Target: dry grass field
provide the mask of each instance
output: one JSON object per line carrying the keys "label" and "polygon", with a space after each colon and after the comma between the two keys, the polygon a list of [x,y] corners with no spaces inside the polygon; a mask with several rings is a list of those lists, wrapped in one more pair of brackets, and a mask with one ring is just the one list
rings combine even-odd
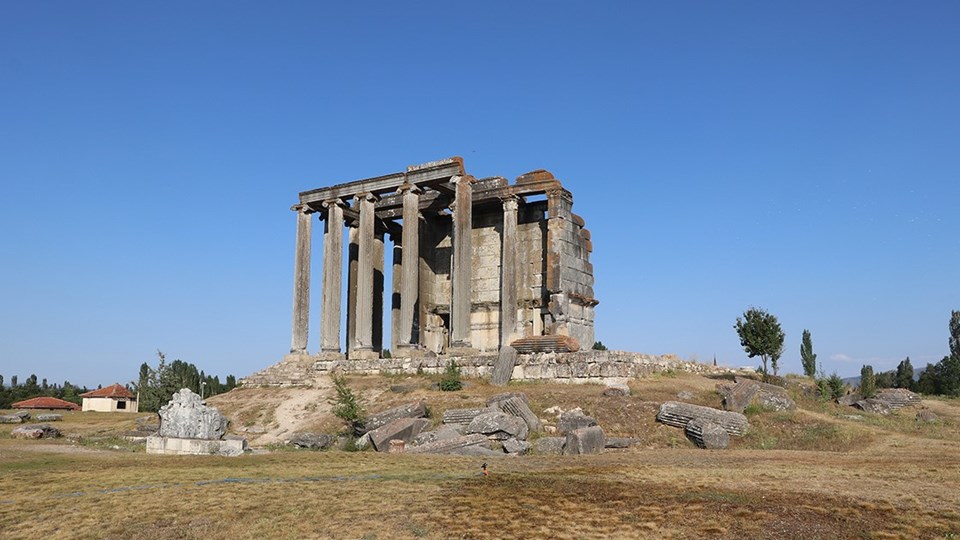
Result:
{"label": "dry grass field", "polygon": [[[10,439],[11,425],[0,425],[0,538],[473,538],[906,538],[960,538],[960,401],[927,400],[922,404],[941,416],[936,424],[918,424],[911,409],[884,418],[799,397],[800,409],[791,413],[757,412],[750,415],[752,431],[723,451],[697,450],[677,430],[654,422],[657,405],[682,390],[694,392],[694,402],[717,406],[716,381],[693,375],[667,375],[632,381],[632,397],[603,397],[599,386],[519,384],[508,389],[527,393],[536,412],[551,406],[580,407],[597,418],[608,434],[640,438],[638,447],[582,457],[531,456],[488,459],[491,476],[479,476],[481,458],[341,452],[278,451],[228,458],[201,456],[153,456],[115,436],[134,427],[134,416],[69,412],[59,426],[67,437],[53,441],[22,441]],[[500,390],[474,380],[462,393],[432,391],[426,378],[362,377],[351,379],[373,411],[424,398],[436,417],[447,407],[473,407]],[[285,401],[272,394],[291,390],[243,389],[209,400],[233,418],[232,428],[277,428]],[[299,405],[295,428],[336,428],[324,402]]]}

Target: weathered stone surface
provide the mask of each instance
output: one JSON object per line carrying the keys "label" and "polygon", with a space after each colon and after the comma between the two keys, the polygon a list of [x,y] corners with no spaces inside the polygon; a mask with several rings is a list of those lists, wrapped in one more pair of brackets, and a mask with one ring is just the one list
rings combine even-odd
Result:
{"label": "weathered stone surface", "polygon": [[920,405],[921,399],[919,395],[907,389],[901,388],[889,388],[882,389],[877,392],[876,398],[887,403],[892,410],[898,410],[902,408]]}
{"label": "weathered stone surface", "polygon": [[29,424],[14,428],[11,432],[12,438],[29,439],[54,438],[60,437],[60,431],[57,429],[46,424]]}
{"label": "weathered stone surface", "polygon": [[412,444],[418,446],[440,440],[445,440],[455,438],[462,436],[466,426],[465,424],[447,424],[439,426],[436,430],[422,432],[413,439]]}
{"label": "weathered stone surface", "polygon": [[677,397],[678,399],[683,400],[691,400],[695,397],[694,393],[686,390],[685,390],[678,392]]}
{"label": "weathered stone surface", "polygon": [[503,452],[499,450],[494,450],[484,446],[475,445],[473,446],[467,446],[453,449],[447,453],[455,455],[482,457],[503,457]]}
{"label": "weathered stone surface", "polygon": [[412,453],[417,454],[421,453],[434,454],[443,454],[452,453],[457,450],[472,446],[478,446],[487,447],[489,440],[485,435],[479,434],[470,434],[459,437],[439,440],[418,446],[407,448],[405,453]]}
{"label": "weathered stone surface", "polygon": [[559,455],[563,453],[563,449],[566,442],[566,437],[542,437],[534,441],[534,450],[537,454],[550,455]]}
{"label": "weathered stone surface", "polygon": [[151,436],[146,438],[146,453],[151,454],[182,455],[216,455],[232,457],[242,455],[247,448],[246,440],[241,438],[228,438],[217,440],[180,438],[174,437]]}
{"label": "weathered stone surface", "polygon": [[290,439],[288,444],[300,448],[316,450],[321,450],[332,446],[335,441],[334,437],[324,434],[304,433],[300,433],[295,435]]}
{"label": "weathered stone surface", "polygon": [[563,453],[567,455],[577,455],[596,454],[602,452],[605,446],[605,438],[603,430],[598,426],[592,426],[575,429],[567,433]]}
{"label": "weathered stone surface", "polygon": [[577,340],[569,336],[559,335],[543,335],[541,336],[532,336],[519,339],[510,344],[519,354],[527,354],[537,352],[575,352],[580,349],[580,345]]}
{"label": "weathered stone surface", "polygon": [[406,441],[399,439],[390,440],[389,445],[388,453],[404,453],[406,444]]}
{"label": "weathered stone surface", "polygon": [[498,439],[502,440],[507,438],[514,437],[522,440],[526,438],[529,429],[523,419],[500,411],[496,411],[482,414],[474,418],[468,426],[466,430],[467,434],[482,434],[494,439]]}
{"label": "weathered stone surface", "polygon": [[522,418],[531,432],[541,432],[543,428],[539,418],[533,412],[529,407],[526,401],[516,396],[498,402],[499,408],[503,412]]}
{"label": "weathered stone surface", "polygon": [[486,406],[499,409],[499,403],[512,398],[518,398],[528,405],[529,405],[529,400],[526,394],[521,392],[511,392],[507,393],[503,393],[492,396],[486,400]]}
{"label": "weathered stone surface", "polygon": [[[370,433],[368,432],[358,438],[354,442],[354,447],[358,450],[365,450],[372,446],[371,440]],[[346,449],[346,444],[338,445],[341,449]],[[348,438],[344,438],[345,442],[350,440]]]}
{"label": "weathered stone surface", "polygon": [[405,442],[410,442],[426,427],[430,425],[430,421],[423,418],[397,418],[389,423],[367,433],[375,450],[382,452],[388,451],[391,440],[401,440]]}
{"label": "weathered stone surface", "polygon": [[859,394],[848,394],[843,396],[842,396],[836,400],[839,405],[844,406],[853,406],[857,402],[864,398]]}
{"label": "weathered stone surface", "polygon": [[0,424],[19,424],[24,422],[24,419],[17,415],[10,414],[12,415],[4,415],[0,416]]}
{"label": "weathered stone surface", "polygon": [[609,397],[623,397],[630,396],[631,392],[629,387],[627,384],[619,383],[615,383],[607,386],[603,391],[603,395]]}
{"label": "weathered stone surface", "polygon": [[607,437],[605,441],[605,448],[612,449],[621,449],[628,448],[633,445],[638,443],[640,440],[632,438],[612,437]]}
{"label": "weathered stone surface", "polygon": [[40,414],[35,417],[38,422],[51,422],[62,421],[63,415],[61,414],[55,414],[52,413],[48,414]]}
{"label": "weathered stone surface", "polygon": [[868,398],[866,399],[862,399],[853,404],[853,406],[863,411],[883,415],[889,415],[892,411],[890,405],[885,401],[875,398]]}
{"label": "weathered stone surface", "polygon": [[598,424],[595,418],[585,415],[579,408],[564,412],[558,417],[557,426],[558,433],[565,435],[574,430],[586,427],[597,426]]}
{"label": "weathered stone surface", "polygon": [[449,409],[445,411],[442,416],[442,422],[445,424],[468,424],[477,416],[484,413],[491,412],[491,408],[468,408],[466,409]]}
{"label": "weathered stone surface", "polygon": [[662,404],[656,417],[657,421],[676,427],[685,428],[689,421],[699,417],[721,425],[730,435],[743,436],[749,427],[749,422],[743,414],[684,403],[671,401]]}
{"label": "weathered stone surface", "polygon": [[403,405],[386,410],[370,416],[363,425],[368,432],[379,428],[399,418],[422,418],[426,416],[426,405],[422,402],[416,402]]}
{"label": "weathered stone surface", "polygon": [[918,411],[916,415],[916,420],[921,422],[934,423],[939,421],[939,417],[934,412],[927,409],[923,409]]}
{"label": "weathered stone surface", "polygon": [[491,383],[498,386],[505,385],[511,378],[517,359],[517,350],[508,345],[506,345],[501,348],[491,376]]}
{"label": "weathered stone surface", "polygon": [[796,404],[789,396],[785,388],[745,378],[737,377],[735,384],[718,384],[716,388],[723,396],[723,407],[728,411],[738,412],[742,413],[752,402],[765,409],[778,411],[789,410],[796,408]]}
{"label": "weathered stone surface", "polygon": [[228,421],[217,409],[205,405],[200,396],[185,388],[174,394],[172,400],[160,408],[159,412],[160,420],[159,436],[164,437],[191,439],[218,440],[224,437]]}
{"label": "weathered stone surface", "polygon": [[503,440],[503,448],[506,453],[521,455],[528,453],[532,447],[531,443],[513,438]]}
{"label": "weathered stone surface", "polygon": [[695,418],[686,424],[685,432],[686,436],[700,448],[709,449],[720,449],[727,448],[729,444],[729,434],[722,426],[711,421],[701,418]]}

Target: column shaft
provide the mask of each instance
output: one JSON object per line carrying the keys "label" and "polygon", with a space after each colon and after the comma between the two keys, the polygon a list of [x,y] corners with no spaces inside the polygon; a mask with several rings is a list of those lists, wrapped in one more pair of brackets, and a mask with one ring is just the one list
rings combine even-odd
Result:
{"label": "column shaft", "polygon": [[517,215],[518,203],[516,196],[503,199],[503,215],[501,265],[501,296],[500,300],[501,346],[507,345],[516,338],[517,307],[517,271],[516,256],[518,248],[517,227],[518,219]]}
{"label": "column shaft", "polygon": [[402,258],[402,275],[400,296],[401,300],[399,329],[401,334],[398,343],[402,346],[416,345],[418,338],[414,331],[414,315],[419,295],[419,191],[415,186],[408,186],[403,193],[403,219],[402,240],[403,248],[405,252]]}
{"label": "column shaft", "polygon": [[341,352],[340,339],[342,292],[343,230],[343,211],[340,200],[324,202],[327,209],[327,218],[325,222],[323,267],[322,274],[321,338],[321,352],[336,353]]}
{"label": "column shaft", "polygon": [[293,305],[293,321],[290,353],[307,354],[307,349],[309,318],[310,265],[311,255],[311,231],[312,223],[311,216],[306,207],[293,207],[297,212],[297,229],[295,263]]}
{"label": "column shaft", "polygon": [[391,351],[396,354],[400,340],[401,285],[402,273],[402,239],[397,235],[391,234],[391,238],[393,242],[392,261],[391,318]]}
{"label": "column shaft", "polygon": [[462,176],[453,180],[456,186],[453,221],[453,257],[452,280],[451,331],[451,347],[471,347],[471,330],[470,325],[472,296],[471,291],[472,263],[472,177]]}
{"label": "column shaft", "polygon": [[356,314],[354,351],[373,351],[374,270],[375,243],[374,202],[375,197],[369,193],[355,197],[359,211],[359,242],[356,305]]}

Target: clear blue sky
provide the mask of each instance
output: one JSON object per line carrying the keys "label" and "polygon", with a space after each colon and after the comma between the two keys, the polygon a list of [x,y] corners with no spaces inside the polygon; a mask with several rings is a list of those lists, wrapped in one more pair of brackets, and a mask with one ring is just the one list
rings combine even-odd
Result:
{"label": "clear blue sky", "polygon": [[[887,370],[909,354],[917,367],[946,355],[950,309],[960,309],[960,68],[960,8],[956,2],[536,2],[325,4],[318,2],[0,2],[0,373],[92,385],[131,381],[157,348],[212,373],[243,376],[278,361],[289,348],[295,217],[289,209],[299,191],[396,171],[415,163],[461,154],[473,175],[515,177],[531,169],[548,168],[575,194],[575,208],[593,232],[598,338],[612,348],[749,365],[732,325],[749,305],[777,314],[787,334],[784,369],[798,373],[800,333],[808,327],[825,370],[852,376],[864,362]],[[316,237],[310,349],[318,348],[320,241]]]}

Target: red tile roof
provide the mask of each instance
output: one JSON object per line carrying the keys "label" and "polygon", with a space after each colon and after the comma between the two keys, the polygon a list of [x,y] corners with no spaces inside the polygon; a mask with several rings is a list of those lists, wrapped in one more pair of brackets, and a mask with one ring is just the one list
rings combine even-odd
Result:
{"label": "red tile roof", "polygon": [[73,403],[53,397],[38,397],[11,404],[14,409],[56,409],[79,410],[79,406]]}
{"label": "red tile roof", "polygon": [[81,394],[81,397],[93,398],[96,397],[125,398],[134,398],[135,396],[123,386],[118,383],[107,387]]}

